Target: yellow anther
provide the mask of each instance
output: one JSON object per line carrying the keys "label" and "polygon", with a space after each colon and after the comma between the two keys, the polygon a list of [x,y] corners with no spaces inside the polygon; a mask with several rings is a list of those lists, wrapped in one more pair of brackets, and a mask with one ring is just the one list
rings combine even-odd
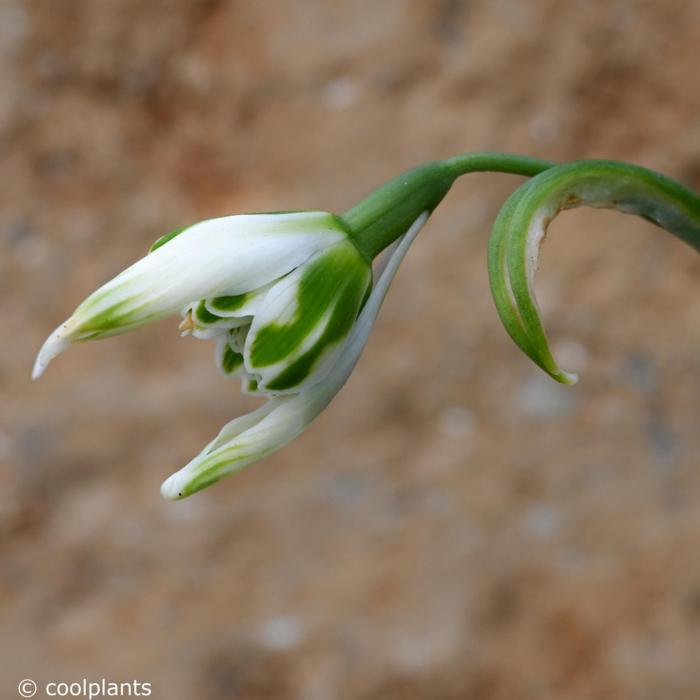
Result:
{"label": "yellow anther", "polygon": [[192,313],[189,309],[186,315],[179,325],[179,331],[181,332],[181,336],[185,336],[190,335],[195,326],[194,322],[192,318]]}

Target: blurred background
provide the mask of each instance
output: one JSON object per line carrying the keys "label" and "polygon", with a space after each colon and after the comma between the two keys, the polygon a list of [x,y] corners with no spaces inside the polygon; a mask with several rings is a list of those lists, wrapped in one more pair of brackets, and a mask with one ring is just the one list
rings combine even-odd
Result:
{"label": "blurred background", "polygon": [[181,503],[162,502],[158,484],[197,453],[228,419],[257,405],[214,368],[212,344],[178,337],[176,318],[119,338],[75,348],[57,361],[38,384],[29,380],[34,355],[47,334],[91,291],[140,256],[158,236],[186,223],[235,212],[311,208],[343,212],[385,180],[424,160],[487,148],[562,160],[591,156],[630,159],[700,188],[700,3],[641,0],[395,0],[239,2],[223,0],[0,0],[0,279],[4,348],[0,356],[0,695],[11,699],[21,678],[152,682],[153,697],[170,699],[453,700],[700,698],[700,260],[690,249],[640,219],[583,209],[557,219],[543,254],[537,294],[562,365],[582,374],[576,388],[556,386],[516,349],[500,325],[488,291],[485,257],[490,223],[520,178],[480,174],[461,179],[415,243],[387,299],[368,347],[345,390],[305,434],[275,456]]}

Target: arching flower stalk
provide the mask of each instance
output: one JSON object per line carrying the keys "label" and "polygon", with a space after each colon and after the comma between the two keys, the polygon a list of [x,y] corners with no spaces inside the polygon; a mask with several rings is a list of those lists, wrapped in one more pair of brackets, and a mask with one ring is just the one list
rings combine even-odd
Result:
{"label": "arching flower stalk", "polygon": [[[695,195],[669,179],[633,166],[604,162],[582,162],[559,167],[541,160],[499,153],[475,153],[425,164],[398,176],[341,216],[318,211],[230,216],[200,222],[160,238],[145,256],[88,297],[49,337],[37,356],[33,376],[39,378],[51,360],[71,344],[115,335],[180,312],[182,334],[215,341],[215,360],[223,375],[240,377],[243,391],[267,398],[260,408],[229,423],[194,459],[164,482],[160,490],[167,499],[183,498],[272,453],[298,435],[324,409],[345,383],[361,354],[389,286],[411,242],[458,177],[469,172],[494,171],[534,177],[508,200],[494,226],[489,257],[490,282],[498,310],[509,333],[525,352],[556,379],[571,383],[573,376],[560,370],[551,356],[537,312],[532,287],[537,248],[548,222],[560,209],[583,204],[614,207],[643,215],[697,246],[700,236],[700,202]],[[371,263],[390,246],[373,273]]]}

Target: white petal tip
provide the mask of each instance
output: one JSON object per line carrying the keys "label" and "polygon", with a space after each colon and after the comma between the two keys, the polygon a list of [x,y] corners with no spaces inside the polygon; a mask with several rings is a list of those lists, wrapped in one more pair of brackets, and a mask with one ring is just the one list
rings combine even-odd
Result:
{"label": "white petal tip", "polygon": [[188,480],[187,474],[182,474],[184,470],[180,470],[167,478],[162,484],[160,488],[161,495],[164,499],[172,501],[182,499],[186,494],[184,490]]}
{"label": "white petal tip", "polygon": [[52,360],[62,352],[69,347],[72,341],[69,336],[69,323],[67,322],[57,328],[46,340],[40,350],[35,361],[32,372],[32,379],[36,380],[42,375]]}

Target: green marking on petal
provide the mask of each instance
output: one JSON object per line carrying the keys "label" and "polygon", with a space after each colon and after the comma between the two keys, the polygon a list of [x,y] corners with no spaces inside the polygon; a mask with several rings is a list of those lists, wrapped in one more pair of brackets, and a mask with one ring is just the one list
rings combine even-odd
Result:
{"label": "green marking on petal", "polygon": [[178,228],[163,236],[162,236],[155,241],[149,249],[148,253],[150,253],[164,245],[171,240],[190,227],[185,225],[184,227]]}
{"label": "green marking on petal", "polygon": [[204,300],[201,300],[194,312],[194,318],[199,324],[206,325],[216,323],[224,319],[210,312],[206,307]]}
{"label": "green marking on petal", "polygon": [[356,318],[365,297],[364,291],[360,287],[348,285],[337,300],[329,320],[323,332],[311,348],[294,361],[276,377],[267,383],[266,388],[272,391],[285,391],[297,386],[309,376],[316,363],[327,348],[343,339],[350,330]]}
{"label": "green marking on petal", "polygon": [[243,357],[241,353],[237,353],[227,345],[224,349],[223,355],[221,361],[221,369],[227,374],[232,374],[243,365]]}
{"label": "green marking on petal", "polygon": [[[74,315],[78,318],[86,316],[85,320],[75,327],[76,341],[109,336],[120,332],[129,327],[141,325],[151,320],[155,320],[160,317],[158,313],[147,314],[143,312],[150,304],[142,303],[134,306],[135,296],[113,304],[102,311],[91,315],[87,313],[92,303],[85,303],[78,307]],[[89,298],[86,302],[92,302]]]}
{"label": "green marking on petal", "polygon": [[251,453],[250,448],[244,445],[224,451],[220,456],[206,458],[198,467],[194,475],[182,487],[177,498],[185,498],[219,481],[226,476],[246,466],[252,461],[258,461],[275,451],[276,447],[268,447]]}
{"label": "green marking on petal", "polygon": [[247,316],[255,316],[263,306],[268,291],[284,276],[263,286],[235,295],[229,295],[210,298],[205,300],[206,306],[209,311],[214,314],[229,319],[241,319]]}
{"label": "green marking on petal", "polygon": [[253,295],[249,293],[242,293],[244,294],[217,297],[211,300],[209,303],[210,308],[224,312],[230,312],[235,311],[242,307]]}
{"label": "green marking on petal", "polygon": [[[282,362],[296,353],[302,352],[293,361],[273,382],[276,390],[289,389],[298,384],[305,378],[326,347],[341,340],[350,330],[357,316],[371,278],[371,269],[351,243],[335,245],[313,259],[303,267],[301,276],[288,293],[295,294],[296,307],[292,319],[285,323],[273,322],[257,330],[250,351],[250,363],[253,368],[263,368]],[[318,333],[325,320],[325,326],[309,349],[301,350],[313,333]],[[267,388],[273,388],[268,381]]]}

